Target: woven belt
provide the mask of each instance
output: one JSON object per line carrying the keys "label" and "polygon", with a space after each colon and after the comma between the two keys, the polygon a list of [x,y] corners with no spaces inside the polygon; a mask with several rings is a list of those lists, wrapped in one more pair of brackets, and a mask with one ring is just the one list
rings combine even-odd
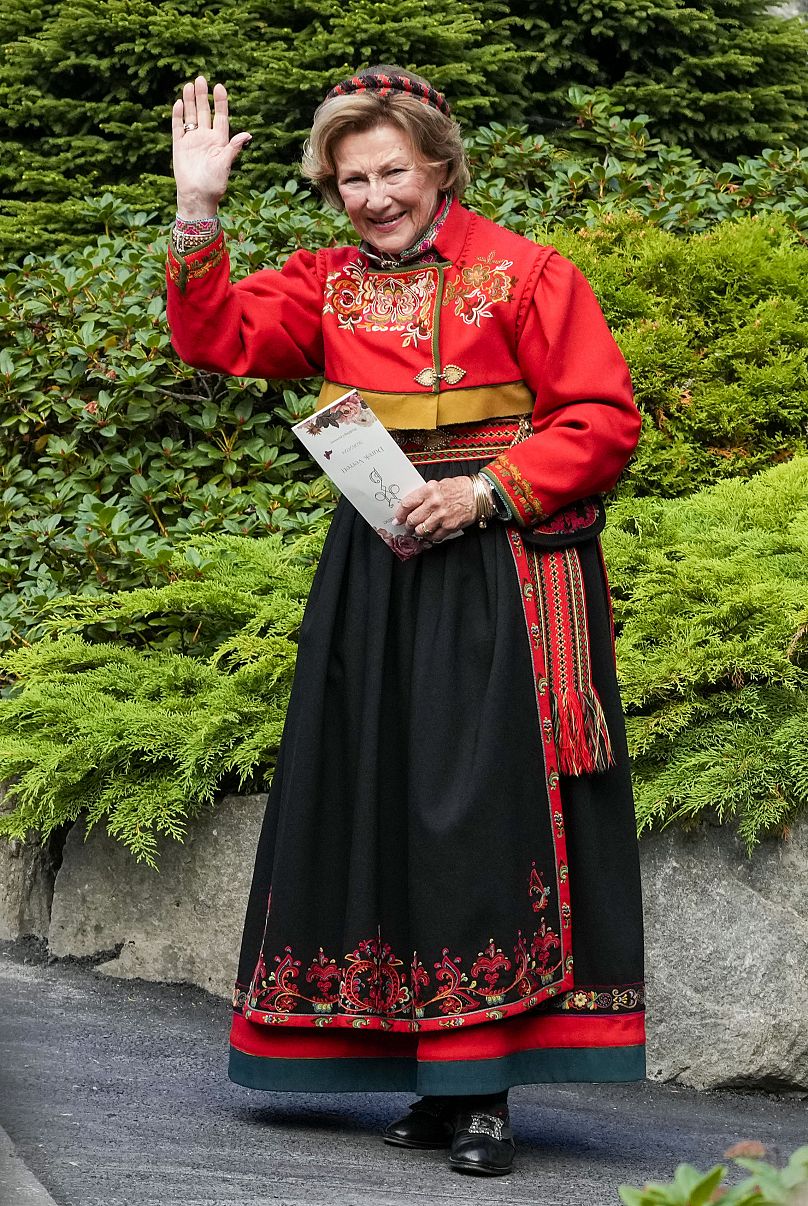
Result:
{"label": "woven belt", "polygon": [[488,419],[478,422],[439,427],[434,429],[400,430],[390,431],[395,440],[413,463],[420,464],[467,459],[483,459],[495,457],[531,434],[532,429],[529,415],[497,419]]}

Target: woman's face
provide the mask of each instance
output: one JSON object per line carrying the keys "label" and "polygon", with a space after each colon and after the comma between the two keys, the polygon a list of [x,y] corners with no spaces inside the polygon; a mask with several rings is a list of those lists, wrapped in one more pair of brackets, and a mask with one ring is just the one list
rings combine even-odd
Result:
{"label": "woman's face", "polygon": [[404,131],[393,125],[384,124],[362,132],[345,135],[336,145],[334,153],[337,185],[348,215],[357,233],[380,251],[395,255],[412,245],[429,224],[437,208],[440,188],[446,177],[446,165],[433,166],[418,159],[412,141]]}

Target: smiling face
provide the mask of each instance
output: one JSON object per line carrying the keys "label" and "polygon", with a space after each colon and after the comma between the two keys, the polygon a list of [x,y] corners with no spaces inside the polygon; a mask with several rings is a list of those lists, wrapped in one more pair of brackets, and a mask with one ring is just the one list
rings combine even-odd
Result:
{"label": "smiling face", "polygon": [[347,213],[357,233],[380,251],[395,256],[416,242],[418,237],[428,226],[438,206],[440,190],[446,174],[445,165],[431,165],[419,159],[409,135],[395,125],[383,124],[368,130],[344,135],[334,148],[337,185]]}

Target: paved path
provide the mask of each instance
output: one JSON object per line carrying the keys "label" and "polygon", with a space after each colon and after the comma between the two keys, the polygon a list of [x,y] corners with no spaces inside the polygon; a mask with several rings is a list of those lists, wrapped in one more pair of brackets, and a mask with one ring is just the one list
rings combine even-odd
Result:
{"label": "paved path", "polygon": [[[558,1085],[516,1089],[511,1097],[519,1149],[518,1169],[510,1179],[480,1181],[448,1172],[443,1153],[415,1153],[386,1148],[377,1136],[385,1121],[402,1110],[409,1098],[392,1096],[262,1094],[232,1085],[226,1078],[227,1004],[196,989],[113,980],[80,963],[45,964],[40,952],[0,944],[0,1120],[26,1167],[60,1206],[427,1206],[501,1203],[508,1206],[616,1206],[618,1184],[668,1176],[681,1159],[706,1167],[718,1160],[729,1143],[757,1137],[785,1156],[808,1137],[805,1102],[760,1095],[706,1094],[654,1084],[618,1086]],[[1,1206],[51,1206],[50,1200],[32,1178],[10,1197],[0,1177]],[[26,1173],[19,1160],[7,1156],[5,1168]]]}
{"label": "paved path", "polygon": [[54,1200],[29,1170],[14,1148],[9,1137],[4,1130],[0,1127],[0,1205],[5,1206],[55,1206]]}

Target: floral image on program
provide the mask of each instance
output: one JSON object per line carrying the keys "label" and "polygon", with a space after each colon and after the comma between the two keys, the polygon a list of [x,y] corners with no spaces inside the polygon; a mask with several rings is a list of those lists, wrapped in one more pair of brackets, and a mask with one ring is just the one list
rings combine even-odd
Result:
{"label": "floral image on program", "polygon": [[326,429],[353,426],[368,427],[379,421],[358,392],[354,390],[339,401],[316,415],[306,423],[304,430],[314,437]]}

